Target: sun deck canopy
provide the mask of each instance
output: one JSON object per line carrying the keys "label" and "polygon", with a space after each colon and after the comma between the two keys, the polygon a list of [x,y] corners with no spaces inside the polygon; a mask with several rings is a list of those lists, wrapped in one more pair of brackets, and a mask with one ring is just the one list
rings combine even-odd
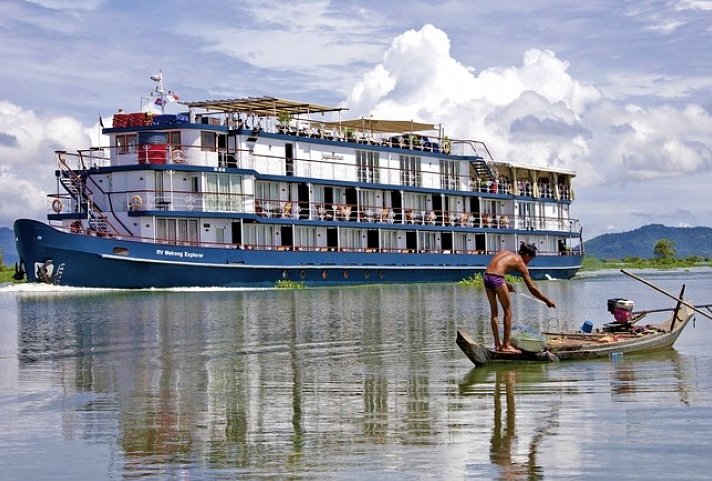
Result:
{"label": "sun deck canopy", "polygon": [[365,118],[358,118],[360,119],[344,120],[337,122],[311,122],[314,124],[322,125],[327,128],[350,128],[366,132],[391,133],[405,133],[438,130],[438,126],[433,124],[418,122],[410,120],[393,120]]}
{"label": "sun deck canopy", "polygon": [[183,103],[190,108],[201,108],[209,111],[236,112],[263,117],[272,116],[278,116],[281,114],[288,114],[293,116],[303,114],[323,113],[330,112],[338,112],[346,109],[342,107],[328,106],[319,104],[282,99],[271,97],[247,97],[249,98],[233,99],[211,100],[188,102]]}

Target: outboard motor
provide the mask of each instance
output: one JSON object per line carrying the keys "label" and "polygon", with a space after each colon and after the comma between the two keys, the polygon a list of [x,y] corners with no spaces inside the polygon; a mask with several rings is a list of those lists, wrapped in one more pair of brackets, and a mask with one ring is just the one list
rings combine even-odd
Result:
{"label": "outboard motor", "polygon": [[629,329],[633,321],[633,310],[635,305],[632,300],[618,298],[608,299],[607,303],[608,311],[614,316],[615,322],[608,324],[604,327],[604,330],[611,331],[621,331]]}

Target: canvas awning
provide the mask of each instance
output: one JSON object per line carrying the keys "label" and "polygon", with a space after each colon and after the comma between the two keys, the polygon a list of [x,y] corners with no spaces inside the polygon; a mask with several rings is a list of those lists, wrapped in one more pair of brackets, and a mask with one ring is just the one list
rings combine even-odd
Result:
{"label": "canvas awning", "polygon": [[360,119],[343,120],[339,122],[327,122],[311,121],[314,126],[322,126],[325,128],[349,128],[366,132],[391,133],[405,133],[438,130],[438,126],[433,124],[418,122],[410,120],[394,120],[366,118],[358,118]]}
{"label": "canvas awning", "polygon": [[305,102],[295,101],[270,97],[247,97],[249,98],[233,99],[211,100],[188,102],[181,102],[190,108],[201,108],[210,111],[233,112],[238,112],[261,117],[270,116],[277,116],[281,113],[285,113],[294,116],[302,114],[308,114],[343,111],[341,110],[348,110],[342,107],[337,107]]}

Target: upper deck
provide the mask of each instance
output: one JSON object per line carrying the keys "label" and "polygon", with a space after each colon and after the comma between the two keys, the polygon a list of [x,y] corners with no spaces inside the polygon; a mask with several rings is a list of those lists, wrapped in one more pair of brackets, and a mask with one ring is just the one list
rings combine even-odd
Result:
{"label": "upper deck", "polygon": [[[568,200],[573,172],[560,170],[519,166],[506,162],[495,162],[483,141],[450,139],[439,125],[408,120],[384,120],[369,118],[345,120],[340,117],[345,108],[266,97],[186,102],[189,112],[177,115],[115,114],[113,127],[103,131],[111,137],[111,146],[96,153],[93,162],[100,166],[130,166],[140,164],[181,164],[186,166],[225,167],[251,170],[264,175],[310,178],[327,182],[345,181],[474,192],[498,190],[521,195]],[[325,119],[330,114],[340,118]]]}

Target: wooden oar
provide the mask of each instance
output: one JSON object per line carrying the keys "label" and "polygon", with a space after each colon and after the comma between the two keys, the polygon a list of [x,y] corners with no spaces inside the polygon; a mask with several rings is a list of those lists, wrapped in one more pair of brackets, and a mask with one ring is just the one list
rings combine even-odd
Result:
{"label": "wooden oar", "polygon": [[626,275],[634,279],[639,281],[663,294],[675,300],[692,309],[696,312],[712,320],[712,316],[706,313],[700,309],[696,306],[691,304],[680,298],[656,286],[648,281],[641,278],[623,269],[619,270]]}

